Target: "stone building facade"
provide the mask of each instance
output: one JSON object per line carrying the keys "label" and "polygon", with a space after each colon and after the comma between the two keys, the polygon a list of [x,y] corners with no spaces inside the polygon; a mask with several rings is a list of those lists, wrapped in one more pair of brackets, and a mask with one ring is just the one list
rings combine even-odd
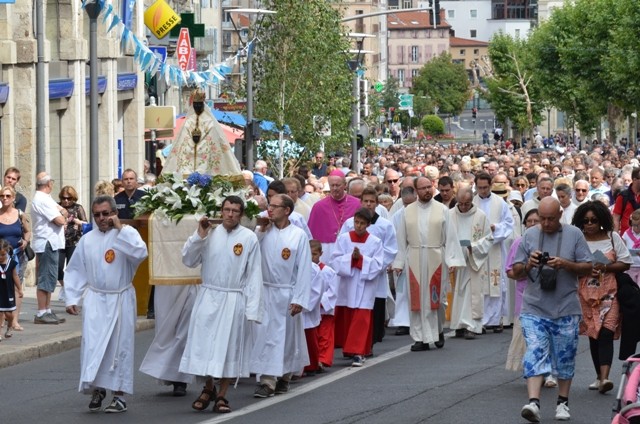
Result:
{"label": "stone building facade", "polygon": [[[34,12],[35,2],[27,0],[15,0],[14,4],[0,4],[0,144],[2,148],[0,166],[3,170],[10,166],[17,166],[21,171],[20,190],[30,199],[34,193],[38,159],[36,155],[37,130],[40,125],[44,130],[45,169],[56,181],[53,196],[57,200],[58,189],[70,184],[78,191],[81,205],[89,206],[92,190],[89,179],[89,19],[80,2],[73,0],[42,0],[44,19],[44,55],[40,59],[44,74],[44,98],[37,98],[37,84],[38,42]],[[112,180],[126,168],[142,171],[144,158],[144,77],[133,59],[133,51],[121,51],[118,31],[106,32],[107,28],[98,17],[98,46],[99,126],[98,130],[99,150],[99,179]],[[144,39],[142,1],[136,3],[128,26],[139,38]],[[40,123],[37,118],[36,104],[43,101],[45,113]],[[115,13],[123,18],[123,2],[113,1]]]}

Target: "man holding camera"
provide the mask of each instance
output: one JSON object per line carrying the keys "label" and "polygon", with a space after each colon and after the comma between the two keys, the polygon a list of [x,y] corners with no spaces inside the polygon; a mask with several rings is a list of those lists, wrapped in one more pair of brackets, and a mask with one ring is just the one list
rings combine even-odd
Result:
{"label": "man holding camera", "polygon": [[529,401],[522,409],[521,416],[532,422],[540,422],[540,392],[544,377],[553,371],[557,372],[559,389],[555,420],[570,420],[568,398],[575,367],[581,310],[577,294],[578,277],[589,274],[592,269],[592,255],[581,231],[576,227],[560,224],[562,209],[558,200],[552,197],[541,199],[538,210],[541,224],[526,230],[514,261],[513,270],[518,279],[527,278],[529,282],[524,293],[520,320],[527,347],[524,359],[524,376],[527,381]]}

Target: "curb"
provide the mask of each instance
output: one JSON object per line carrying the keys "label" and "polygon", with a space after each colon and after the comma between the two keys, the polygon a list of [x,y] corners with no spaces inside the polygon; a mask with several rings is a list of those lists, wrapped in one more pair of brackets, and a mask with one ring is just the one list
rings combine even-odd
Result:
{"label": "curb", "polygon": [[[14,351],[0,354],[0,369],[28,362],[37,359],[42,358],[64,352],[80,347],[82,338],[81,331],[74,331],[66,335],[51,339],[40,343],[24,345]],[[144,331],[155,327],[155,321],[148,319],[141,319],[136,321],[136,332]]]}

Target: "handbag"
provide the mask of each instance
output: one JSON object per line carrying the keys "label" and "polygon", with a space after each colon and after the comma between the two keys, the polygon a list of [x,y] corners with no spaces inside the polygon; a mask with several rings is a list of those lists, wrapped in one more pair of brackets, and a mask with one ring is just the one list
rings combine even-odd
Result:
{"label": "handbag", "polygon": [[[30,244],[30,242],[26,242],[26,244],[23,250],[28,260],[29,261],[33,260],[36,256],[34,251]],[[24,239],[24,228],[23,217],[23,213],[21,210],[17,210],[19,211],[19,217],[21,225],[23,237],[23,241]]]}
{"label": "handbag", "polygon": [[36,256],[34,251],[30,244],[30,242],[27,242],[25,247],[24,248],[24,252],[28,260],[29,261],[33,260],[35,257]]}

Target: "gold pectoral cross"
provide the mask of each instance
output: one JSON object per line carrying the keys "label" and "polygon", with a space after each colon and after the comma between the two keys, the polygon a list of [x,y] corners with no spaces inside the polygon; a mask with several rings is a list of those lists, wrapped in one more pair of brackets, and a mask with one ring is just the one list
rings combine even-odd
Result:
{"label": "gold pectoral cross", "polygon": [[493,270],[491,273],[491,277],[493,281],[493,283],[491,283],[495,286],[498,286],[498,282],[500,277],[500,271],[498,270]]}

